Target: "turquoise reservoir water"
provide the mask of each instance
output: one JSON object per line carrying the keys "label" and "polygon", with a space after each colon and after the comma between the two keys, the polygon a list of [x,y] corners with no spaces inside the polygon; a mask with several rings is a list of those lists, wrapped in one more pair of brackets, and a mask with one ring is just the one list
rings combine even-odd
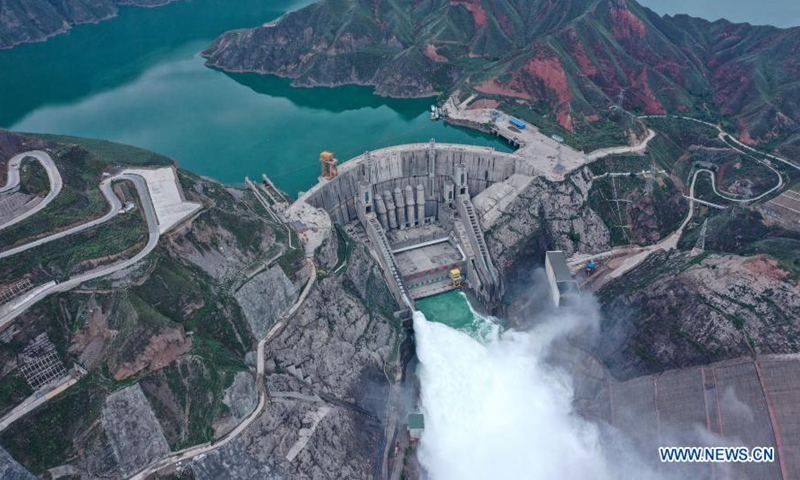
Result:
{"label": "turquoise reservoir water", "polygon": [[399,100],[376,97],[368,87],[294,89],[286,79],[246,74],[229,75],[205,67],[198,54],[218,35],[227,30],[260,25],[310,1],[266,0],[191,0],[153,9],[123,8],[119,17],[96,25],[83,25],[40,44],[25,45],[0,53],[0,126],[21,131],[65,134],[106,139],[139,146],[172,156],[183,167],[224,182],[241,183],[245,175],[255,178],[266,171],[280,187],[293,195],[315,184],[319,173],[318,152],[332,149],[342,161],[371,149],[393,144],[430,140],[486,145],[508,151],[508,147],[494,137],[428,120],[429,99]]}

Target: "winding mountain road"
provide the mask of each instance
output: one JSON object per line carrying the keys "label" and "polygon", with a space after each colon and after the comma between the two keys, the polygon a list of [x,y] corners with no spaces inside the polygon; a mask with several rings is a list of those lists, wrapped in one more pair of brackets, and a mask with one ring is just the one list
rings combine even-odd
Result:
{"label": "winding mountain road", "polygon": [[643,153],[646,149],[652,139],[656,137],[656,132],[648,128],[648,136],[641,142],[635,145],[604,148],[592,151],[586,154],[587,161],[591,162],[608,156],[632,153]]}
{"label": "winding mountain road", "polygon": [[25,158],[30,157],[34,158],[43,166],[47,173],[50,185],[50,190],[43,200],[32,209],[14,218],[0,226],[0,230],[9,227],[26,219],[36,214],[49,205],[61,191],[63,187],[63,180],[52,158],[45,151],[30,151],[15,156],[9,161],[6,186],[0,187],[0,194],[12,191],[19,186],[20,180],[20,169]]}
{"label": "winding mountain road", "polygon": [[[115,180],[124,180],[131,181],[136,188],[140,198],[143,210],[148,227],[149,236],[148,241],[144,248],[133,257],[110,265],[103,266],[85,273],[78,275],[63,282],[50,284],[29,296],[20,304],[0,315],[0,330],[37,302],[54,293],[65,292],[74,288],[85,282],[108,275],[133,265],[151,252],[157,245],[160,236],[159,231],[159,226],[152,201],[145,181],[140,175],[123,173],[110,179],[107,188],[110,193],[110,181]],[[112,191],[110,195],[115,198]]]}
{"label": "winding mountain road", "polygon": [[[617,278],[639,265],[652,253],[659,250],[669,250],[675,248],[684,230],[693,217],[695,198],[695,187],[698,176],[702,173],[708,173],[711,177],[712,187],[715,194],[728,201],[740,203],[750,203],[765,197],[786,185],[780,172],[766,162],[753,156],[753,153],[765,156],[800,171],[800,166],[789,160],[768,153],[762,152],[744,144],[726,132],[718,125],[689,117],[670,115],[645,115],[638,118],[676,118],[701,124],[714,128],[718,131],[718,138],[725,143],[732,149],[751,158],[772,170],[778,177],[777,185],[759,196],[751,199],[737,199],[724,195],[717,189],[714,172],[703,168],[696,170],[693,175],[688,198],[690,205],[689,212],[679,228],[665,239],[657,244],[645,247],[637,246],[618,247],[608,251],[592,255],[575,255],[569,259],[568,264],[574,270],[590,260],[600,260],[621,257],[623,262],[617,267],[607,272],[603,279],[593,282],[602,284],[612,279]],[[744,151],[728,143],[726,139],[749,152]],[[647,141],[654,136],[654,132],[650,129],[651,135]]]}
{"label": "winding mountain road", "polygon": [[607,271],[603,277],[593,280],[595,289],[613,279],[618,278],[643,262],[651,253],[661,250],[667,251],[676,248],[684,230],[693,217],[695,189],[696,181],[700,171],[696,171],[691,182],[689,199],[689,211],[678,229],[659,243],[645,247],[639,246],[620,247],[594,255],[575,255],[568,260],[568,266],[573,269],[579,268],[590,260],[601,260],[619,256],[622,261],[616,268]]}
{"label": "winding mountain road", "polygon": [[784,184],[783,177],[777,172],[779,180],[778,184],[769,190],[756,197],[747,199],[738,199],[724,194],[717,189],[716,182],[716,176],[714,172],[708,169],[701,168],[696,170],[695,175],[702,172],[708,173],[711,179],[712,189],[716,195],[728,201],[744,204],[753,202],[765,197],[782,188]]}
{"label": "winding mountain road", "polygon": [[[637,117],[641,119],[654,118],[675,118],[690,121],[708,126],[716,129],[719,133],[718,138],[722,141],[726,143],[725,139],[727,138],[738,146],[756,154],[762,155],[771,159],[782,163],[794,169],[800,170],[800,166],[791,161],[775,155],[760,151],[739,141],[736,137],[724,131],[719,125],[694,118],[676,115],[645,115]],[[740,153],[746,154],[746,153],[731,146],[732,148]]]}
{"label": "winding mountain road", "polygon": [[5,258],[62,238],[82,232],[104,223],[119,215],[122,203],[112,190],[112,182],[124,179],[119,175],[102,181],[99,186],[100,190],[110,207],[109,211],[103,216],[91,221],[37,240],[35,240],[20,246],[0,252],[0,259]]}
{"label": "winding mountain road", "polygon": [[195,446],[176,452],[171,455],[160,460],[131,477],[132,480],[142,480],[175,463],[188,460],[200,455],[224,446],[238,437],[262,412],[267,404],[267,392],[264,383],[265,359],[265,346],[280,334],[286,326],[288,321],[300,307],[307,297],[317,278],[317,271],[313,261],[308,260],[312,270],[309,279],[301,294],[292,306],[258,343],[257,352],[257,359],[256,378],[259,401],[252,413],[227,434],[213,443],[208,443]]}

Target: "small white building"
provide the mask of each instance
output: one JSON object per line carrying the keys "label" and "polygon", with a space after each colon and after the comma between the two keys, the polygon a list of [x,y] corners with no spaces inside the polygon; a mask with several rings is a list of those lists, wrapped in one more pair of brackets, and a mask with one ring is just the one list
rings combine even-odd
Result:
{"label": "small white building", "polygon": [[556,307],[566,307],[574,305],[580,294],[580,289],[577,282],[573,278],[567,264],[565,252],[561,251],[546,251],[545,268],[551,292],[551,296]]}

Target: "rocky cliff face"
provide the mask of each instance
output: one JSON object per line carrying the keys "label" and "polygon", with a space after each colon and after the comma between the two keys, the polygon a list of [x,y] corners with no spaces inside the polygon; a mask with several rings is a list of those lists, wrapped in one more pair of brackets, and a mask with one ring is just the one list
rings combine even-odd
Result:
{"label": "rocky cliff face", "polygon": [[178,0],[16,0],[0,1],[0,49],[11,48],[19,44],[37,42],[67,31],[74,25],[98,22],[116,16],[121,5],[131,5],[143,7],[154,7],[167,4]]}
{"label": "rocky cliff face", "polygon": [[130,476],[148,464],[169,452],[169,447],[162,431],[142,391],[141,387],[137,384],[114,393],[106,399],[103,409],[103,425],[110,441],[120,472],[125,476]]}
{"label": "rocky cliff face", "polygon": [[[380,270],[363,246],[355,246],[345,270],[336,275],[321,278],[301,308],[289,321],[283,333],[267,346],[266,383],[270,397],[265,412],[240,437],[222,450],[194,460],[191,467],[196,478],[370,478],[381,440],[389,385],[384,370],[391,376],[399,342],[399,326],[391,315],[396,306],[382,279]],[[324,247],[336,252],[335,234]]]}
{"label": "rocky cliff face", "polygon": [[631,0],[511,0],[362,2],[354,0],[325,0],[287,15],[275,24],[223,34],[204,53],[210,66],[234,72],[249,71],[293,78],[298,86],[357,84],[373,85],[380,96],[422,96],[457,87],[497,101],[516,115],[529,116],[572,132],[604,130],[609,107],[616,104],[628,110],[646,114],[689,113],[708,118],[725,116],[739,129],[741,140],[751,143],[774,142],[790,147],[800,129],[800,113],[797,109],[800,29],[779,29],[718,21],[713,23],[684,16],[662,18]]}
{"label": "rocky cliff face", "polygon": [[[47,298],[22,315],[0,339],[0,387],[4,390],[20,384],[18,351],[43,332],[56,346],[58,357],[69,368],[74,362],[88,369],[88,374],[65,392],[0,433],[0,444],[24,467],[37,474],[68,474],[88,478],[125,478],[167,453],[219,438],[252,413],[258,402],[254,352],[257,342],[292,305],[310,277],[304,252],[294,237],[291,248],[285,228],[269,219],[250,192],[226,187],[181,170],[180,179],[188,200],[203,203],[203,212],[162,237],[159,245],[145,260],[124,271],[82,286],[79,290]],[[386,286],[380,270],[364,246],[334,231],[317,253],[319,276],[305,302],[266,348],[267,407],[238,440],[197,460],[192,467],[196,478],[219,478],[227,474],[237,478],[321,478],[365,478],[370,476],[384,429],[389,384],[399,357],[401,329],[393,314],[398,307]],[[30,138],[7,134],[14,141],[0,145],[0,151],[12,155],[32,144]],[[4,460],[0,449],[0,472],[25,474],[23,467]],[[2,414],[14,407],[14,399],[0,397]],[[348,266],[333,274],[333,269],[344,252]],[[349,243],[340,250],[340,237]],[[44,141],[41,148],[55,148]]]}
{"label": "rocky cliff face", "polygon": [[512,303],[514,296],[522,290],[526,290],[532,280],[531,274],[536,266],[543,266],[544,252],[548,250],[564,250],[569,257],[576,252],[587,253],[598,253],[611,248],[611,236],[603,220],[589,205],[589,194],[592,188],[591,174],[585,169],[571,175],[565,182],[553,183],[541,178],[534,179],[486,233],[486,239],[496,263],[509,289],[509,297],[505,303]]}
{"label": "rocky cliff face", "polygon": [[36,478],[35,476],[31,474],[12,458],[4,449],[0,448],[0,477],[9,480],[32,480]]}
{"label": "rocky cliff face", "polygon": [[696,219],[682,237],[677,250],[655,253],[637,268],[604,286],[598,294],[603,306],[602,341],[587,348],[597,353],[618,379],[743,356],[799,352],[800,344],[798,261],[800,239],[796,233],[765,225],[757,213],[745,211],[736,213],[707,214],[705,253],[693,256],[691,252],[706,218]]}

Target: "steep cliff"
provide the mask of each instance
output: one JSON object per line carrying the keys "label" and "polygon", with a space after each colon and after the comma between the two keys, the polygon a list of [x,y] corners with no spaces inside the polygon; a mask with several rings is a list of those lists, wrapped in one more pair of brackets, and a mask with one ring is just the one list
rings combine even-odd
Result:
{"label": "steep cliff", "polygon": [[548,250],[563,250],[570,256],[575,253],[597,253],[611,249],[612,236],[603,220],[590,206],[590,196],[593,186],[589,169],[581,169],[563,182],[553,183],[541,178],[534,179],[519,195],[511,205],[489,229],[486,233],[486,240],[507,287],[506,304],[513,305],[518,296],[529,290],[535,268],[543,266],[544,253]]}
{"label": "steep cliff", "polygon": [[178,0],[3,0],[0,4],[0,49],[10,48],[19,44],[37,42],[67,31],[74,25],[98,22],[116,16],[121,5],[128,5],[146,7],[154,7],[167,4]]}
{"label": "steep cliff", "polygon": [[[265,412],[236,440],[222,449],[192,462],[191,468],[196,479],[242,478],[371,478],[385,426],[389,385],[388,378],[394,376],[401,336],[399,322],[391,316],[397,305],[382,280],[381,271],[364,246],[351,244],[346,268],[335,274],[324,274],[296,314],[290,319],[284,331],[267,348],[266,381],[270,399]],[[339,243],[335,233],[322,248],[335,254]]]}

